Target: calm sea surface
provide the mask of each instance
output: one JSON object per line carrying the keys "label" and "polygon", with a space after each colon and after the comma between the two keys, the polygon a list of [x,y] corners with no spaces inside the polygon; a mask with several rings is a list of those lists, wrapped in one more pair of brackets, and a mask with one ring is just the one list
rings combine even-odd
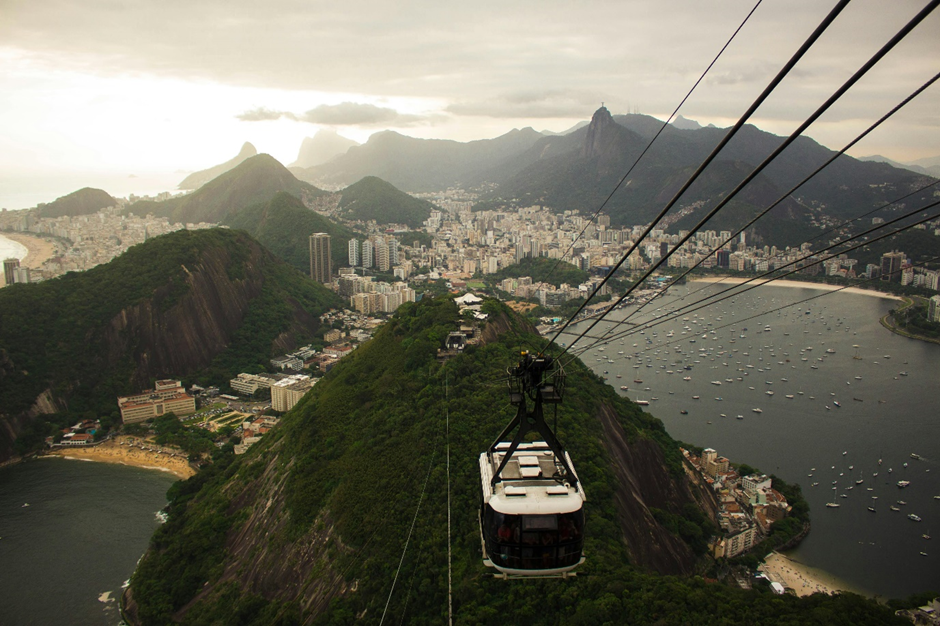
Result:
{"label": "calm sea surface", "polygon": [[[812,532],[790,556],[837,576],[858,592],[894,597],[927,590],[940,591],[940,498],[940,420],[940,345],[903,338],[882,328],[878,321],[897,301],[840,292],[757,317],[752,316],[823,293],[817,289],[767,286],[650,328],[635,327],[631,335],[583,353],[582,360],[630,398],[651,401],[646,409],[664,422],[672,437],[715,450],[737,463],[745,463],[800,485],[811,507]],[[655,316],[727,287],[692,283],[672,297],[657,299],[629,320],[655,322]],[[627,318],[636,307],[613,313],[614,320]],[[613,324],[599,324],[590,335],[599,335]],[[911,482],[905,489],[896,485],[901,479]],[[833,497],[840,507],[827,508]],[[919,522],[907,518],[910,513],[922,518]]]}
{"label": "calm sea surface", "polygon": [[121,623],[118,605],[123,583],[129,578],[159,523],[156,513],[166,504],[165,492],[176,479],[171,474],[122,466],[51,458],[33,461],[0,470],[0,622],[6,626],[67,624],[74,625],[115,625]]}

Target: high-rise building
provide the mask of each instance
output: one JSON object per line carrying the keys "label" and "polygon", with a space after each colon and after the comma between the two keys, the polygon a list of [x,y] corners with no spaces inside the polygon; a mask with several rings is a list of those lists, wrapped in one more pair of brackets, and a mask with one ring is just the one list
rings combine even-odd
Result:
{"label": "high-rise building", "polygon": [[389,247],[382,238],[376,238],[374,245],[375,266],[380,271],[385,272],[389,271],[391,267]]}
{"label": "high-rise building", "polygon": [[331,264],[331,238],[329,234],[325,233],[315,233],[309,236],[310,266],[310,276],[314,281],[322,283],[330,283],[332,271]]}
{"label": "high-rise building", "polygon": [[363,240],[361,248],[361,264],[363,268],[370,268],[374,266],[373,242],[370,240]]}
{"label": "high-rise building", "polygon": [[360,260],[359,243],[357,239],[351,238],[348,243],[348,263],[351,268],[360,265]]}
{"label": "high-rise building", "polygon": [[901,282],[902,278],[901,272],[901,268],[904,261],[904,254],[897,251],[893,251],[888,253],[883,254],[881,258],[881,281]]}
{"label": "high-rise building", "polygon": [[929,299],[928,304],[928,320],[934,322],[940,322],[940,295],[935,295]]}
{"label": "high-rise building", "polygon": [[15,283],[16,270],[19,266],[20,262],[18,258],[6,258],[3,262],[5,285],[9,286]]}
{"label": "high-rise building", "polygon": [[394,266],[400,264],[399,251],[399,242],[393,238],[389,238],[387,242],[389,250],[389,256],[390,264]]}

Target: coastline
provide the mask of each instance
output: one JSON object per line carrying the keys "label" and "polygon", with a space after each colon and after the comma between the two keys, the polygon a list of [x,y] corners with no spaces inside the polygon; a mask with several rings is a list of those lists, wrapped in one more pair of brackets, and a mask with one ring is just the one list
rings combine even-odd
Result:
{"label": "coastline", "polygon": [[27,252],[26,256],[20,259],[21,265],[30,269],[40,269],[42,265],[56,254],[56,245],[52,242],[33,235],[28,235],[18,232],[0,232],[3,237],[20,244],[26,248]]}
{"label": "coastline", "polygon": [[[825,291],[835,291],[842,288],[838,286],[819,283],[787,280],[783,280],[763,281],[764,282],[754,281],[754,285],[770,284],[781,287],[815,289]],[[737,277],[699,277],[690,280],[689,282],[710,283],[719,283],[731,285],[737,285],[743,283],[750,279]],[[855,287],[842,289],[843,292],[901,301],[902,297],[887,293]]]}
{"label": "coastline", "polygon": [[849,585],[828,573],[811,567],[781,553],[774,551],[764,559],[764,563],[759,566],[758,570],[762,572],[773,582],[777,582],[792,590],[798,597],[807,596],[816,593],[823,593],[831,595],[843,592],[851,592],[866,596],[870,595],[859,590],[851,589]]}
{"label": "coastline", "polygon": [[[138,439],[126,436],[121,436],[98,445],[89,447],[60,448],[48,451],[43,456],[58,456],[67,459],[111,463],[156,470],[172,473],[180,479],[186,479],[197,473],[190,465],[185,454],[181,450],[161,453],[155,450],[160,447],[154,444],[140,443]],[[163,447],[164,451],[173,449],[168,447]]]}

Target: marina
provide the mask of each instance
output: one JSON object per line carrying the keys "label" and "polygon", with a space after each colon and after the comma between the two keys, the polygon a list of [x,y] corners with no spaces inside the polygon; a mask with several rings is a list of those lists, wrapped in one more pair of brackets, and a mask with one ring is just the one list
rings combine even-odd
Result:
{"label": "marina", "polygon": [[[844,580],[865,593],[894,597],[940,587],[940,565],[933,554],[924,555],[926,541],[910,513],[928,523],[940,520],[940,455],[923,455],[923,442],[940,440],[940,425],[930,417],[940,413],[940,397],[916,391],[934,383],[940,362],[940,346],[893,335],[877,322],[894,304],[890,299],[841,292],[783,309],[788,304],[822,293],[810,286],[764,286],[711,307],[662,321],[668,312],[728,286],[692,283],[652,302],[631,318],[645,341],[636,346],[637,333],[616,338],[608,344],[626,353],[602,365],[613,374],[644,370],[643,408],[663,421],[672,437],[701,446],[718,448],[735,459],[800,485],[811,507],[812,531],[790,556]],[[638,309],[636,303],[612,314],[591,333],[597,336]],[[884,507],[887,512],[904,509],[904,516],[877,515],[879,501],[893,503],[901,490],[907,504]],[[597,347],[590,348],[581,358],[591,367]],[[640,387],[618,392],[636,401]],[[721,383],[721,398],[704,392]],[[685,371],[685,378],[667,375],[667,371]],[[648,397],[662,398],[650,408]]]}

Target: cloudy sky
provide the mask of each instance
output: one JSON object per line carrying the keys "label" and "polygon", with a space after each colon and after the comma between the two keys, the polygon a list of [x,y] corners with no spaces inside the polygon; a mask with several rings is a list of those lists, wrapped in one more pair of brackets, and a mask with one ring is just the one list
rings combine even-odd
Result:
{"label": "cloudy sky", "polygon": [[[122,196],[126,187],[176,183],[186,173],[232,158],[245,140],[287,164],[295,159],[302,139],[325,127],[362,142],[379,130],[392,129],[415,137],[469,140],[492,137],[522,126],[559,131],[589,117],[603,101],[613,114],[637,111],[663,118],[668,115],[757,0],[513,0],[460,2],[349,0],[343,2],[312,0],[0,0],[0,207],[19,208],[51,199],[85,185],[100,186]],[[766,0],[680,113],[704,124],[731,125],[834,4],[836,0]],[[780,134],[787,134],[919,10],[928,0],[855,0],[753,120],[759,127]],[[936,11],[807,134],[837,149],[940,69],[940,11]],[[935,86],[852,152],[857,156],[877,153],[907,161],[940,154],[940,86]]]}

